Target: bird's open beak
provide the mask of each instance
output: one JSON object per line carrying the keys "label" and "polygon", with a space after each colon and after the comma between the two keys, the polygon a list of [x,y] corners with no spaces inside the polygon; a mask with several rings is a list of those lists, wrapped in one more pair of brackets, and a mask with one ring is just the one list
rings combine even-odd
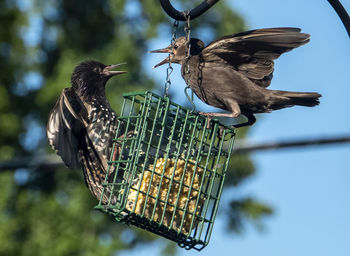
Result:
{"label": "bird's open beak", "polygon": [[102,72],[104,75],[109,76],[119,75],[122,74],[127,73],[127,71],[118,71],[112,70],[122,65],[127,64],[125,63],[121,63],[119,64],[109,65],[104,68]]}
{"label": "bird's open beak", "polygon": [[172,49],[170,45],[169,47],[161,49],[150,51],[150,53],[169,53],[169,56],[154,66],[152,67],[155,68],[156,68],[160,66],[169,62],[170,58],[170,54],[172,54]]}

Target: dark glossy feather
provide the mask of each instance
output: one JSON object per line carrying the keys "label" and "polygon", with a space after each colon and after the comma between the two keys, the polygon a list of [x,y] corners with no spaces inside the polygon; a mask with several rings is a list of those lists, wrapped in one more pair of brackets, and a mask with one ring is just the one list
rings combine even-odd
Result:
{"label": "dark glossy feather", "polygon": [[79,150],[78,143],[78,136],[84,128],[82,120],[82,107],[77,105],[76,96],[72,88],[65,88],[62,92],[56,104],[50,113],[47,128],[47,135],[49,143],[59,156],[60,155],[64,163],[71,168],[76,168],[80,166],[81,162],[78,155]]}
{"label": "dark glossy feather", "polygon": [[271,81],[274,69],[274,64],[273,60],[277,58],[282,54],[309,42],[309,35],[304,33],[300,33],[300,29],[296,28],[271,28],[267,29],[261,29],[248,31],[223,37],[210,43],[202,52],[202,56],[205,62],[216,62],[223,61],[229,64],[256,84],[263,87],[269,86]]}

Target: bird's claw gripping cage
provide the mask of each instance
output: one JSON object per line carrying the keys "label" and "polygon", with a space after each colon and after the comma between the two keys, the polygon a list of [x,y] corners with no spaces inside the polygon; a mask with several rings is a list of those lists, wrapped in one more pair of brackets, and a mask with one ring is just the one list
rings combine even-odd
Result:
{"label": "bird's claw gripping cage", "polygon": [[178,105],[165,98],[150,92],[136,93],[124,94],[124,100],[116,137],[113,141],[113,148],[110,159],[100,201],[96,207],[114,216],[116,220],[142,228],[169,239],[188,249],[193,248],[200,250],[208,244],[216,215],[234,139],[234,130],[221,124],[215,120],[211,122],[211,128],[207,128],[207,118]]}

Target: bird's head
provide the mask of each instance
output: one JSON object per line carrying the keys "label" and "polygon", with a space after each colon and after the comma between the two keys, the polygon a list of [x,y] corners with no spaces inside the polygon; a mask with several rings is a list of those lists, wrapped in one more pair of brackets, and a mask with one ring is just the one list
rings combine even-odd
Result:
{"label": "bird's head", "polygon": [[122,63],[113,65],[105,65],[97,61],[89,60],[90,61],[85,61],[79,64],[74,70],[71,77],[71,82],[72,86],[77,93],[81,96],[91,96],[100,94],[104,94],[105,86],[108,80],[112,77],[116,75],[127,73],[126,71],[120,71],[112,70],[126,63]]}
{"label": "bird's head", "polygon": [[180,37],[175,40],[172,44],[165,48],[151,51],[151,53],[169,53],[169,56],[162,61],[157,64],[152,68],[154,68],[158,67],[169,62],[169,60],[173,63],[183,64],[186,58],[187,51],[188,47],[188,45],[191,45],[190,51],[190,55],[197,55],[204,49],[204,45],[203,41],[200,40],[195,38],[191,38],[189,44],[187,44],[187,42],[186,37]]}

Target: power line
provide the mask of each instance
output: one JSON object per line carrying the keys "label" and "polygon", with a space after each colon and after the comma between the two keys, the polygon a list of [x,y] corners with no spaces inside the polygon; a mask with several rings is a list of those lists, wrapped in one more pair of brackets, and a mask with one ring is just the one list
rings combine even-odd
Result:
{"label": "power line", "polygon": [[38,157],[17,157],[10,160],[0,162],[0,172],[2,171],[9,170],[13,170],[21,168],[27,168],[32,169],[39,168],[39,167],[44,169],[46,167],[51,169],[55,169],[56,167],[60,167],[64,166],[64,164],[59,156],[52,154],[48,155],[46,155]]}
{"label": "power line", "polygon": [[318,138],[293,140],[286,140],[273,142],[253,143],[249,143],[242,141],[236,141],[234,148],[234,153],[248,153],[254,151],[272,150],[281,149],[293,148],[310,146],[318,146],[334,144],[349,143],[350,141],[350,135],[345,136],[329,137],[328,138],[322,137]]}
{"label": "power line", "polygon": [[[343,135],[345,136],[329,137],[323,137],[308,139],[302,139],[286,140],[274,142],[269,142],[255,143],[247,142],[244,140],[236,140],[234,148],[234,154],[245,153],[249,153],[258,151],[283,149],[303,147],[309,146],[321,146],[335,144],[350,143],[350,135]],[[50,155],[46,155],[39,157],[22,157],[14,158],[10,160],[0,162],[0,172],[8,170],[15,170],[21,168],[26,168],[33,169],[38,168],[45,169],[54,170],[58,167],[65,166],[59,156],[52,154]]]}

